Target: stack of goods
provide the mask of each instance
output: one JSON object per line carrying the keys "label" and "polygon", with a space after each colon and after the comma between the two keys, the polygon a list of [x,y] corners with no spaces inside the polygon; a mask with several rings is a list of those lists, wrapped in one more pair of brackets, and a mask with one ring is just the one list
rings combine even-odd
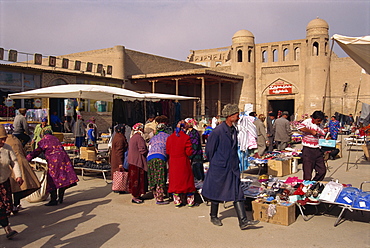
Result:
{"label": "stack of goods", "polygon": [[75,158],[74,160],[73,158],[73,163],[74,167],[80,167],[88,169],[93,169],[106,170],[110,170],[111,168],[110,164],[105,161],[106,160],[98,161],[91,161],[79,158]]}
{"label": "stack of goods", "polygon": [[330,181],[332,182],[327,183],[320,197],[320,200],[331,203],[336,203],[349,206],[348,207],[365,210],[370,210],[370,192],[363,191],[360,189],[353,187],[349,184],[339,184],[341,183]]}
{"label": "stack of goods", "polygon": [[77,149],[77,148],[74,143],[63,143],[63,146],[64,150],[69,151],[76,151]]}

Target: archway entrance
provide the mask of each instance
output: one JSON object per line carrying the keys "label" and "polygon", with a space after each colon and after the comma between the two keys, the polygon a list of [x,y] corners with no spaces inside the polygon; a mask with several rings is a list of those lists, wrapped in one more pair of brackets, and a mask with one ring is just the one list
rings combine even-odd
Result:
{"label": "archway entrance", "polygon": [[[287,111],[289,112],[289,116],[291,116],[295,114],[294,111],[295,108],[294,103],[294,99],[290,99],[286,100],[269,100],[268,103],[268,111],[273,111],[273,113],[277,114],[279,110],[282,111]],[[291,119],[292,121],[292,118]]]}

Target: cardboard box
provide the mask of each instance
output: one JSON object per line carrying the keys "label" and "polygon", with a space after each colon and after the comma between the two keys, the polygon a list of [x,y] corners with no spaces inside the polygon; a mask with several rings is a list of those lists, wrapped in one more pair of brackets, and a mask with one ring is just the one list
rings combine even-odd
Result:
{"label": "cardboard box", "polygon": [[290,206],[286,206],[276,205],[276,213],[273,217],[269,217],[267,213],[270,204],[259,202],[253,201],[252,204],[253,212],[253,216],[254,220],[258,220],[269,223],[283,225],[288,226],[296,221],[296,206],[293,202]]}
{"label": "cardboard box", "polygon": [[90,150],[88,151],[95,151],[96,150],[94,146],[90,146],[88,147],[80,147],[80,152],[86,151]]}
{"label": "cardboard box", "polygon": [[97,160],[96,159],[96,152],[95,150],[91,151],[93,150],[84,150],[80,152],[80,158],[83,159],[93,161]]}
{"label": "cardboard box", "polygon": [[291,159],[285,160],[279,160],[271,159],[273,160],[268,160],[268,175],[270,175],[280,177],[291,174]]}
{"label": "cardboard box", "polygon": [[62,142],[63,142],[64,138],[64,134],[60,132],[53,132],[53,135],[58,138],[59,141]]}
{"label": "cardboard box", "polygon": [[362,148],[364,152],[365,156],[368,161],[370,161],[370,145],[362,145]]}

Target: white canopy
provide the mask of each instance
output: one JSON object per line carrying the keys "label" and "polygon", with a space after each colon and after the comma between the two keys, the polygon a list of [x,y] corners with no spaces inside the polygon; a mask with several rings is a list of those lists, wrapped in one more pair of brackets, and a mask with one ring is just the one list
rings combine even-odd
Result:
{"label": "white canopy", "polygon": [[42,88],[13,94],[9,94],[9,98],[16,99],[43,98],[78,98],[98,100],[112,102],[115,96],[119,96],[121,98],[125,100],[130,100],[143,99],[144,97],[140,94],[136,92],[116,87],[104,86],[98,85],[76,84],[69,84],[67,85],[60,85]]}
{"label": "white canopy", "polygon": [[141,94],[134,91],[129,90],[121,88],[115,87],[97,85],[77,84],[69,84],[67,85],[60,85],[47,87],[13,94],[9,94],[9,97],[13,99],[45,98],[79,98],[97,100],[112,102],[114,98],[119,98],[125,101],[130,100],[150,100],[152,101],[164,99],[179,100],[184,100],[199,99],[196,97],[190,97],[173,95],[167,94],[151,93]]}
{"label": "white canopy", "polygon": [[349,37],[336,34],[332,36],[332,37],[347,54],[358,64],[369,74],[370,74],[370,36],[356,37]]}
{"label": "white canopy", "polygon": [[146,94],[142,94],[145,98],[146,100],[157,101],[162,100],[160,99],[166,100],[164,99],[171,100],[189,100],[200,99],[197,97],[193,97],[183,96],[167,94],[157,93],[144,93]]}

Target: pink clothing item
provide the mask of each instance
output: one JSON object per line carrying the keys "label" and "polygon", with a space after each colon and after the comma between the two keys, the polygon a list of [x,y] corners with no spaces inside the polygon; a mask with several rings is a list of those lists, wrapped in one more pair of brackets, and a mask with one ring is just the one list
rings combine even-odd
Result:
{"label": "pink clothing item", "polygon": [[319,140],[320,138],[324,138],[325,133],[323,129],[322,129],[317,125],[312,122],[312,118],[304,120],[298,127],[298,131],[299,130],[305,127],[306,128],[317,131],[317,135],[315,135],[315,136],[309,133],[300,131],[303,133],[302,145],[305,146],[313,148],[318,148],[319,146]]}

